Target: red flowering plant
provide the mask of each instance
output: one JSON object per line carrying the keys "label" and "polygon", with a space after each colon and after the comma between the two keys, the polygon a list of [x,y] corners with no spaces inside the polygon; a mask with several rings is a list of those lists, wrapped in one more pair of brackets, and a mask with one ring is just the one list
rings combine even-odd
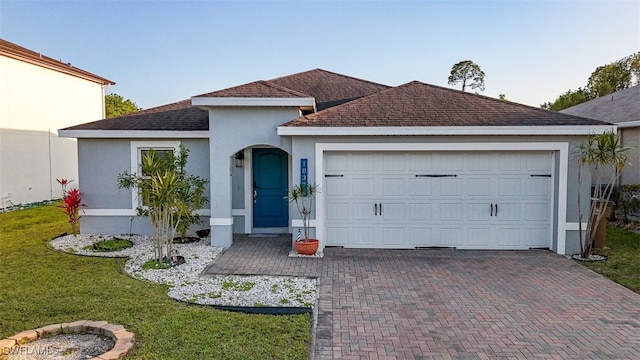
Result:
{"label": "red flowering plant", "polygon": [[63,202],[61,206],[69,218],[69,222],[71,225],[71,233],[75,235],[76,231],[77,224],[80,218],[80,208],[85,206],[82,202],[83,193],[77,189],[67,190],[65,186],[74,180],[69,181],[65,179],[56,179],[61,184],[63,191]]}

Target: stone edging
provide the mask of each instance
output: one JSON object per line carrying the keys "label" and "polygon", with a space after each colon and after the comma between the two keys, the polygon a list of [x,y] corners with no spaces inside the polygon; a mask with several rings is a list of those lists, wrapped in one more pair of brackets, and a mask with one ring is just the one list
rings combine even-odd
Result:
{"label": "stone edging", "polygon": [[89,360],[120,360],[131,351],[135,343],[135,337],[134,333],[128,331],[121,325],[111,324],[106,321],[78,320],[74,322],[50,325],[35,329],[21,332],[0,341],[0,355],[3,355],[3,349],[9,349],[15,346],[19,346],[24,344],[41,338],[54,336],[60,334],[89,334],[100,335],[109,337],[115,341],[115,345],[107,352]]}

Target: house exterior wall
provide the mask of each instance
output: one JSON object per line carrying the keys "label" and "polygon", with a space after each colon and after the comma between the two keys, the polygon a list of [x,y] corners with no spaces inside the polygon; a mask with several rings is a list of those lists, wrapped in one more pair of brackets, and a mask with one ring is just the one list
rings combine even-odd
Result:
{"label": "house exterior wall", "polygon": [[[132,191],[125,189],[118,189],[117,176],[125,171],[131,171],[132,142],[157,141],[167,141],[167,139],[158,140],[150,139],[78,139],[80,191],[84,193],[83,202],[87,205],[82,214],[80,228],[82,233],[120,234],[132,232],[139,234],[151,234],[151,229],[148,219],[135,216],[135,209],[137,205],[133,203]],[[208,139],[170,139],[183,144],[190,150],[187,161],[186,173],[209,179],[209,148]],[[200,212],[204,226],[194,225],[190,233],[207,227],[209,220],[209,204],[207,203]],[[210,187],[206,187],[205,194],[210,194]]]}
{"label": "house exterior wall", "polygon": [[62,139],[57,137],[57,129],[103,118],[104,100],[103,88],[101,84],[86,80],[0,55],[0,128],[0,208],[16,204],[59,198],[61,194],[56,178],[78,179],[77,148],[75,139]]}
{"label": "house exterior wall", "polygon": [[[566,215],[566,220],[563,224],[555,220],[552,226],[555,235],[562,231],[566,242],[564,253],[575,253],[579,251],[578,232],[578,209],[577,200],[578,196],[577,185],[578,164],[574,157],[573,152],[578,144],[585,139],[580,136],[546,136],[542,138],[538,136],[452,136],[448,137],[436,136],[419,136],[413,137],[391,136],[382,137],[368,136],[332,136],[304,137],[293,137],[292,152],[292,171],[294,184],[299,182],[300,164],[300,158],[307,158],[309,162],[309,182],[318,182],[318,176],[315,163],[317,158],[316,149],[316,144],[321,143],[363,143],[380,144],[380,151],[385,151],[385,144],[431,143],[436,144],[451,143],[455,144],[484,143],[513,143],[513,150],[518,151],[518,143],[566,143],[568,151],[563,155],[567,163],[566,194],[566,200],[559,201],[559,176],[554,177],[555,182],[554,193],[554,208],[555,214],[559,213],[559,204],[563,204]],[[590,187],[590,180],[586,178],[580,189],[582,200],[581,206],[584,213],[588,213],[588,203]],[[293,220],[292,238],[297,235],[296,229],[299,225],[299,221]],[[559,171],[560,156],[557,152],[555,161],[556,175]],[[554,235],[552,249],[557,252],[559,239]],[[290,208],[291,219],[300,219],[294,208]],[[312,221],[312,236],[316,236],[317,221]],[[564,228],[559,230],[560,225]]]}
{"label": "house exterior wall", "polygon": [[[278,136],[276,130],[277,126],[300,115],[298,107],[216,107],[209,109],[210,148],[210,156],[211,204],[211,218],[210,223],[213,246],[227,247],[231,245],[234,231],[239,232],[241,226],[250,223],[248,210],[243,206],[244,211],[238,214],[233,215],[233,191],[239,191],[239,182],[245,179],[233,176],[234,162],[233,155],[239,151],[255,146],[272,146],[291,153],[291,138]],[[244,163],[249,166],[246,158]]]}

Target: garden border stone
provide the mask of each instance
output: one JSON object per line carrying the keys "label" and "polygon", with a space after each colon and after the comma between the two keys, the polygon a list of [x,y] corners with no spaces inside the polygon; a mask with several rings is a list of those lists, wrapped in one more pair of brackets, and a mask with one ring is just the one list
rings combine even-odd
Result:
{"label": "garden border stone", "polygon": [[23,331],[0,341],[0,355],[7,353],[11,348],[46,337],[54,336],[60,334],[90,334],[101,335],[109,337],[115,342],[114,346],[107,352],[92,358],[91,360],[119,360],[124,358],[131,350],[135,344],[135,334],[126,330],[122,325],[108,323],[107,321],[81,320],[73,322],[49,325],[32,330]]}

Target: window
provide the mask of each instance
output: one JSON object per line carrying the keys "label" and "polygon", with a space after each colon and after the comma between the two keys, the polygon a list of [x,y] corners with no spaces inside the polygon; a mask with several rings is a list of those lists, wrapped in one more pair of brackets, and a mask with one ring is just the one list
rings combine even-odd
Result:
{"label": "window", "polygon": [[[143,156],[153,149],[156,153],[157,156],[166,159],[169,155],[170,152],[177,152],[179,148],[180,142],[178,141],[131,141],[131,166],[130,173],[141,174],[142,168],[141,164]],[[132,190],[132,208],[134,209],[140,205],[142,205],[136,190]]]}

